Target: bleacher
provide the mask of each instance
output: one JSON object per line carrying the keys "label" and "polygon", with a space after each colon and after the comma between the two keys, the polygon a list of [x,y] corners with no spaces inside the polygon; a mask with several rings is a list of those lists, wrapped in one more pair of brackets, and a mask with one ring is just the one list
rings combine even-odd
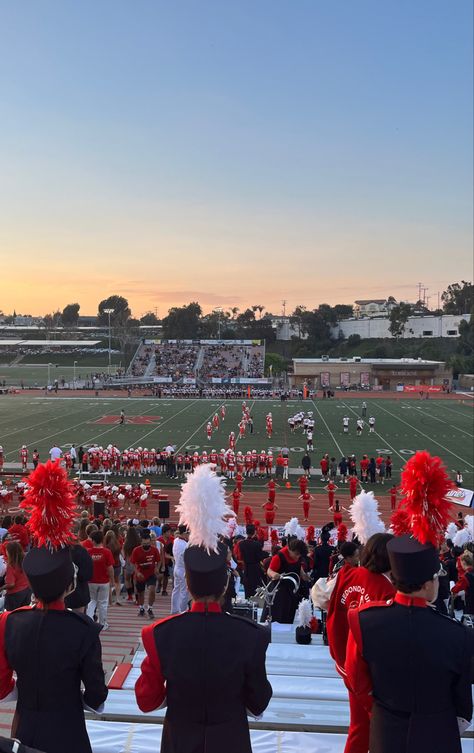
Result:
{"label": "bleacher", "polygon": [[144,340],[138,347],[126,374],[127,379],[135,379],[139,381],[170,380],[176,383],[186,379],[198,377],[202,382],[207,383],[219,378],[254,379],[261,379],[264,375],[265,348],[263,344],[246,341],[166,341],[156,342]]}
{"label": "bleacher", "polygon": [[[273,624],[272,629],[272,641],[267,650],[267,673],[273,688],[273,696],[267,709],[260,719],[249,718],[253,748],[261,753],[273,753],[278,750],[287,753],[343,753],[349,722],[349,705],[347,693],[343,682],[336,672],[327,647],[323,645],[321,637],[314,635],[309,646],[298,645],[295,641],[295,626]],[[140,711],[135,701],[134,686],[145,653],[140,649],[126,665],[119,665],[109,682],[110,691],[103,713],[94,718],[89,714],[88,727],[94,753],[104,753],[109,750],[140,752],[158,748],[161,730],[166,710],[162,709],[145,714]],[[474,733],[472,724],[462,738],[462,752],[472,751]]]}

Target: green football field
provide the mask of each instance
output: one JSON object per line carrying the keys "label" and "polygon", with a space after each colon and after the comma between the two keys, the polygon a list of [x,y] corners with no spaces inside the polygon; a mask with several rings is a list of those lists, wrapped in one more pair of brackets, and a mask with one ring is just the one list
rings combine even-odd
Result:
{"label": "green football field", "polygon": [[[377,452],[390,453],[393,459],[394,480],[398,481],[400,469],[415,450],[426,449],[442,458],[453,477],[457,469],[462,471],[465,487],[474,488],[473,403],[463,399],[445,400],[433,398],[421,401],[413,399],[366,398],[368,409],[366,414],[376,417],[375,434],[369,434],[366,426],[361,437],[356,437],[355,422],[360,412],[362,398],[339,398],[331,400],[291,401],[283,404],[276,400],[249,401],[254,421],[255,433],[237,442],[237,449],[272,449],[276,454],[282,446],[290,448],[290,467],[298,468],[305,446],[305,438],[300,429],[292,433],[288,431],[288,417],[300,409],[313,412],[315,422],[313,464],[318,467],[322,453],[327,452],[338,459],[354,452],[359,459],[364,452],[370,456]],[[42,460],[47,459],[49,449],[56,443],[65,450],[73,443],[86,446],[95,443],[104,446],[112,442],[121,449],[138,446],[157,449],[171,443],[181,450],[198,451],[227,448],[229,431],[239,432],[237,426],[241,416],[241,400],[226,401],[226,418],[208,443],[205,426],[222,404],[219,400],[165,400],[138,398],[103,398],[17,395],[13,397],[0,397],[0,443],[4,447],[6,463],[18,462],[20,445],[25,444],[32,450],[38,448]],[[265,416],[269,410],[273,413],[273,437],[268,441],[265,431]],[[343,434],[342,419],[347,413],[351,418],[349,434]],[[117,425],[122,407],[126,415],[126,425]]]}
{"label": "green football field", "polygon": [[[9,366],[5,364],[0,364],[0,384],[4,383],[8,386],[20,387],[22,383],[26,387],[45,387],[48,381],[48,372],[51,384],[56,379],[60,382],[63,378],[66,382],[73,381],[74,375],[74,368],[73,361],[69,355],[65,357],[60,355],[50,355],[51,365],[48,370],[48,363],[38,363],[34,362]],[[77,380],[85,380],[87,375],[94,373],[107,372],[108,366],[107,357],[102,356],[95,358],[91,356],[78,356],[76,363],[75,375]],[[121,365],[118,355],[112,354],[111,364]],[[32,360],[31,356],[25,356],[25,360]]]}

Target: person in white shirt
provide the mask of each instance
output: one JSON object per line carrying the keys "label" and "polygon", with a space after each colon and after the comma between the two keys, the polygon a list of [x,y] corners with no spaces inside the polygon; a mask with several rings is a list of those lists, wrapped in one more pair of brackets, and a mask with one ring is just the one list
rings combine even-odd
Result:
{"label": "person in white shirt", "polygon": [[375,430],[375,417],[371,416],[370,418],[369,416],[369,433],[373,433]]}
{"label": "person in white shirt", "polygon": [[358,436],[360,436],[362,432],[364,424],[364,421],[361,419],[357,419],[356,425],[357,435]]}
{"label": "person in white shirt", "polygon": [[348,433],[349,427],[349,423],[350,419],[348,416],[344,416],[343,419],[343,431],[344,433]]}
{"label": "person in white shirt", "polygon": [[72,468],[75,468],[75,466],[77,459],[77,454],[76,449],[74,444],[72,444],[70,450],[70,455],[72,464]]}
{"label": "person in white shirt", "polygon": [[53,462],[61,458],[62,456],[62,451],[57,445],[53,445],[49,452],[50,458]]}
{"label": "person in white shirt", "polygon": [[173,577],[174,584],[171,599],[171,614],[181,613],[186,611],[190,596],[188,592],[185,574],[184,559],[184,553],[188,545],[189,533],[185,525],[180,525],[177,530],[177,534],[173,544],[173,558],[174,562]]}

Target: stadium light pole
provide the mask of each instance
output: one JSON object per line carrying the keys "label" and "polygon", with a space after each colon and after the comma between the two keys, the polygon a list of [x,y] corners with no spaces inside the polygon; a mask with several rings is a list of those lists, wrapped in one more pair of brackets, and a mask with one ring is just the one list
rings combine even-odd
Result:
{"label": "stadium light pole", "polygon": [[50,378],[50,369],[53,364],[49,362],[48,363],[48,385],[46,386],[50,386],[51,381]]}
{"label": "stadium light pole", "polygon": [[216,311],[218,314],[218,340],[220,340],[221,334],[221,314],[223,310],[222,307],[218,307],[217,306]]}
{"label": "stadium light pole", "polygon": [[109,338],[108,361],[108,371],[110,377],[111,365],[111,314],[115,312],[113,308],[106,308],[105,310],[104,308],[104,313],[108,314],[108,320]]}
{"label": "stadium light pole", "polygon": [[76,369],[77,361],[74,361],[73,364],[73,388],[75,391],[76,387]]}

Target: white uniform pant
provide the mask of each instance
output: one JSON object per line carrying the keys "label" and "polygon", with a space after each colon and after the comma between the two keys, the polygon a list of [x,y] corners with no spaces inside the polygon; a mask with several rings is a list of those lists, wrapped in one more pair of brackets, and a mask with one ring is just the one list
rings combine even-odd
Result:
{"label": "white uniform pant", "polygon": [[286,467],[283,467],[283,478],[284,480],[288,480],[288,466],[284,466]]}
{"label": "white uniform pant", "polygon": [[89,583],[90,601],[87,607],[87,615],[93,619],[95,610],[97,608],[98,623],[102,625],[105,625],[107,619],[107,615],[109,600],[109,594],[110,584],[108,583],[103,584]]}
{"label": "white uniform pant", "polygon": [[187,610],[187,606],[190,599],[190,596],[188,592],[184,571],[174,571],[174,584],[171,599],[171,614],[181,613]]}

